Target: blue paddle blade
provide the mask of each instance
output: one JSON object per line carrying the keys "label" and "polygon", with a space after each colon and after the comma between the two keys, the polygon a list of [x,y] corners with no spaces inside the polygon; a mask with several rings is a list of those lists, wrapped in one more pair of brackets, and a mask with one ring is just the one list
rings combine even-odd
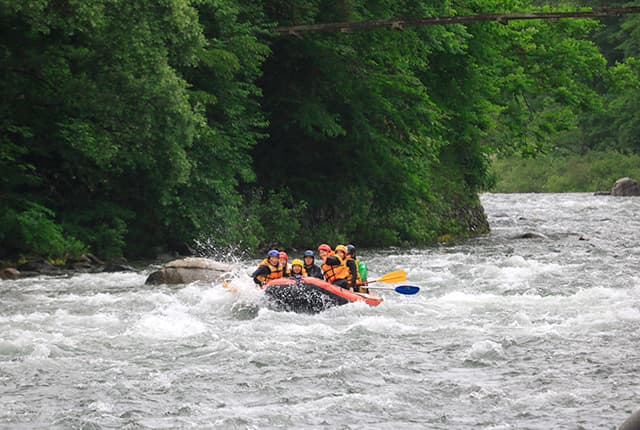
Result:
{"label": "blue paddle blade", "polygon": [[416,286],[404,285],[399,286],[395,287],[395,291],[398,293],[408,295],[413,295],[419,292],[420,288]]}

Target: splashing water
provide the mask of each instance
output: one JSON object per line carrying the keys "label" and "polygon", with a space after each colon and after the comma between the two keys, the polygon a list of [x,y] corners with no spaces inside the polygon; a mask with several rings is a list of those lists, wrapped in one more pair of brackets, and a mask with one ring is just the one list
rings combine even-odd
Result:
{"label": "splashing water", "polygon": [[[371,278],[396,269],[406,269],[409,283],[423,287],[416,297],[384,292],[386,302],[375,308],[357,302],[314,315],[274,312],[261,306],[262,296],[248,276],[257,262],[245,257],[234,263],[234,276],[224,285],[195,284],[174,286],[144,286],[147,273],[83,274],[68,278],[35,278],[0,282],[0,428],[315,428],[544,429],[554,428],[613,429],[639,404],[638,376],[640,369],[640,276],[636,270],[640,251],[640,200],[583,195],[485,195],[481,196],[494,231],[488,236],[438,248],[366,250],[360,252],[372,271]],[[539,234],[521,240],[525,232]]]}

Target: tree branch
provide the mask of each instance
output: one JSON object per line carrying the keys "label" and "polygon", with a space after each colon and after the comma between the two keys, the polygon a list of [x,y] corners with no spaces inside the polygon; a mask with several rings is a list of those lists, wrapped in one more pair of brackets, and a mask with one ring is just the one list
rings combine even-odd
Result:
{"label": "tree branch", "polygon": [[281,35],[294,35],[298,36],[302,33],[311,32],[348,32],[352,31],[379,28],[390,28],[401,29],[408,26],[461,24],[479,22],[498,22],[505,24],[513,20],[558,20],[564,18],[594,18],[608,16],[617,16],[640,13],[640,7],[605,7],[590,11],[558,12],[501,13],[453,16],[406,19],[376,20],[372,21],[329,23],[278,27],[274,30]]}

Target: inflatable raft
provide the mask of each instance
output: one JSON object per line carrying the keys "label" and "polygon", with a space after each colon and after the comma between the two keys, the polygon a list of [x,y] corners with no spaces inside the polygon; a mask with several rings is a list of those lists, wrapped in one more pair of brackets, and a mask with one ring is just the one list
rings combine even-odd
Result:
{"label": "inflatable raft", "polygon": [[265,295],[271,308],[278,310],[291,311],[301,313],[317,313],[329,308],[353,302],[363,302],[371,306],[377,306],[384,300],[380,296],[373,294],[355,293],[313,277],[302,277],[301,279],[283,278],[270,281],[265,286]]}

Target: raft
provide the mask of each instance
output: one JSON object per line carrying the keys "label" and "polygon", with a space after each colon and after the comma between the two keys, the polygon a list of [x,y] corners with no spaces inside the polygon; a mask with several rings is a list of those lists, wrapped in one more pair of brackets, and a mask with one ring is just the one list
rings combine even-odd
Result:
{"label": "raft", "polygon": [[355,302],[363,302],[371,306],[377,306],[383,301],[382,297],[375,294],[355,293],[314,277],[302,277],[301,279],[283,278],[272,280],[265,285],[264,289],[268,304],[272,309],[284,311],[291,311],[299,313],[317,313],[332,307]]}

